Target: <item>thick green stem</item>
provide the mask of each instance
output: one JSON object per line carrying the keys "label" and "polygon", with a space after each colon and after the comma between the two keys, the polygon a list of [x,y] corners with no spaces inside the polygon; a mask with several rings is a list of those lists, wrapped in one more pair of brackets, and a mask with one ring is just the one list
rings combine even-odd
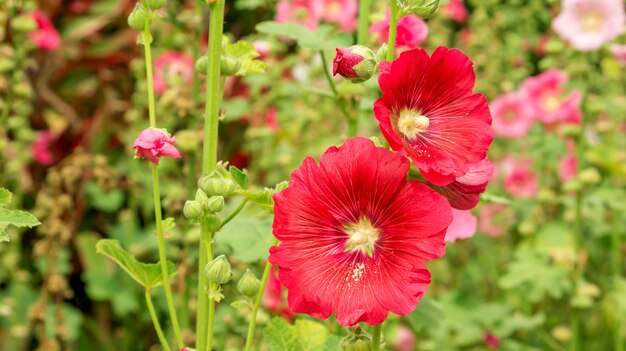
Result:
{"label": "thick green stem", "polygon": [[[221,100],[222,90],[220,84],[220,63],[222,46],[225,0],[218,0],[210,5],[209,44],[209,62],[207,66],[207,75],[206,100],[204,128],[204,139],[202,163],[202,170],[205,175],[214,169],[217,161],[218,137],[218,125],[219,105]],[[198,275],[198,308],[196,334],[197,340],[197,350],[203,351],[212,349],[212,339],[215,304],[214,299],[209,299],[207,292],[210,287],[204,271],[206,265],[213,256],[212,244],[212,235],[204,224],[202,230],[202,236],[211,238],[208,244],[204,239],[200,244],[200,250]]]}
{"label": "thick green stem", "polygon": [[394,55],[396,38],[397,30],[397,26],[399,18],[398,17],[398,0],[391,0],[391,12],[389,32],[388,41],[388,50],[386,58],[387,61],[393,61]]}
{"label": "thick green stem", "polygon": [[[182,339],[174,302],[171,289],[171,285],[167,263],[167,256],[166,256],[164,235],[162,225],[162,215],[159,183],[158,168],[156,164],[152,164],[153,196],[155,215],[156,228],[158,241],[159,255],[164,287],[170,316],[175,337],[179,348],[184,347]],[[146,64],[146,72],[148,89],[150,128],[156,128],[156,111],[154,93],[154,88],[152,70],[152,64],[150,39],[150,19],[147,17],[145,21],[144,30],[144,48]]]}
{"label": "thick green stem", "polygon": [[149,312],[154,326],[162,346],[165,351],[171,351],[161,327],[156,314],[155,311],[150,293],[150,290],[146,289],[145,292],[145,297]]}
{"label": "thick green stem", "polygon": [[[271,273],[272,264],[268,261],[266,261],[261,282],[261,286],[256,298],[255,303],[253,307],[251,318],[249,323],[247,335],[245,347],[245,351],[251,351],[252,345],[254,339],[256,323],[257,314],[261,304],[262,300],[269,279],[270,271]],[[278,240],[275,239],[273,245],[274,246],[278,244]]]}
{"label": "thick green stem", "polygon": [[369,34],[369,20],[371,5],[370,0],[360,0],[359,3],[358,26],[357,40],[357,44],[362,45],[367,45]]}
{"label": "thick green stem", "polygon": [[346,107],[346,101],[340,97],[339,93],[333,80],[328,69],[328,62],[325,55],[324,51],[320,49],[320,55],[322,60],[323,70],[327,81],[331,89],[335,99],[341,110],[348,124],[349,132],[349,136],[355,136],[356,134],[358,119],[351,117]]}
{"label": "thick green stem", "polygon": [[381,347],[382,326],[383,324],[383,323],[376,325],[375,324],[372,334],[372,351],[380,351]]}

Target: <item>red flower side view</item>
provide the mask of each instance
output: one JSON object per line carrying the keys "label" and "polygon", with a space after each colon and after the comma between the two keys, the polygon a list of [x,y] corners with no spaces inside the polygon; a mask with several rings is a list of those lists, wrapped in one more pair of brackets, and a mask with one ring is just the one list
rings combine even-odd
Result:
{"label": "red flower side view", "polygon": [[472,61],[459,50],[439,47],[430,58],[424,49],[416,49],[404,52],[398,59],[391,63],[385,62],[380,64],[379,84],[383,94],[374,104],[374,111],[382,132],[393,149],[407,154],[429,182],[439,186],[447,185],[469,172],[470,166],[483,160],[495,134],[491,127],[491,117],[485,95],[472,93],[475,81]]}
{"label": "red flower side view", "polygon": [[288,303],[293,312],[304,313],[325,320],[335,311],[338,324],[347,326],[362,322],[372,325],[382,323],[390,312],[404,316],[414,310],[430,283],[430,275],[423,262],[441,257],[445,252],[444,234],[452,219],[451,209],[445,198],[418,181],[406,181],[406,175],[411,163],[405,157],[375,145],[366,138],[352,138],[339,148],[331,147],[322,155],[319,166],[312,158],[306,158],[303,163],[291,176],[289,188],[274,195],[275,205],[274,234],[280,241],[280,246],[270,248],[270,262],[279,268],[279,279],[288,289]]}

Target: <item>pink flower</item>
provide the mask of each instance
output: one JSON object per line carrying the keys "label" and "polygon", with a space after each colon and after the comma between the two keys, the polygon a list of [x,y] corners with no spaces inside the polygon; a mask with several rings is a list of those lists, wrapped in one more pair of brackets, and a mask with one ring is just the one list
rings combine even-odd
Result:
{"label": "pink flower", "polygon": [[516,93],[508,93],[493,100],[490,106],[491,113],[493,120],[493,128],[496,135],[509,138],[518,138],[526,135],[532,126],[533,122],[533,113],[523,95]]}
{"label": "pink flower", "polygon": [[419,182],[405,180],[411,164],[407,158],[381,147],[376,147],[371,140],[363,138],[350,138],[340,147],[331,147],[321,157],[319,165],[310,157],[291,175],[289,188],[274,195],[275,209],[273,233],[280,242],[279,246],[270,248],[269,261],[278,267],[280,281],[288,288],[288,303],[293,311],[324,319],[335,313],[338,324],[347,326],[362,322],[372,325],[383,323],[389,312],[404,316],[415,309],[430,282],[430,275],[423,262],[441,257],[445,251],[444,234],[452,219],[450,207],[444,198]]}
{"label": "pink flower", "polygon": [[266,126],[274,133],[278,133],[280,129],[277,118],[277,111],[276,107],[272,106],[268,108],[266,115]]}
{"label": "pink flower", "polygon": [[268,56],[271,52],[271,45],[268,41],[264,40],[256,40],[252,42],[252,44],[254,48],[259,54],[259,59],[263,59]]}
{"label": "pink flower", "polygon": [[262,300],[263,305],[269,310],[275,313],[277,313],[288,319],[290,319],[294,316],[294,312],[289,308],[283,298],[283,286],[279,280],[277,272],[274,267],[272,267],[266,288]]}
{"label": "pink flower", "polygon": [[611,52],[613,57],[622,65],[626,65],[626,45],[621,45],[615,44],[611,46]]}
{"label": "pink flower", "polygon": [[159,163],[159,157],[163,156],[165,157],[178,158],[182,157],[179,151],[172,145],[175,141],[175,137],[171,137],[162,130],[158,129],[148,128],[141,132],[133,144],[132,148],[136,150],[135,157],[140,158],[146,158],[158,165]]}
{"label": "pink flower", "polygon": [[277,6],[277,10],[275,20],[280,23],[291,22],[302,24],[312,30],[315,30],[318,26],[322,10],[319,0],[280,0]]}
{"label": "pink flower", "polygon": [[[400,19],[398,22],[396,41],[396,49],[400,50],[417,48],[419,46],[425,41],[428,35],[428,27],[422,19],[416,15],[410,15]],[[372,35],[377,35],[380,44],[388,42],[389,30],[390,13],[388,10],[386,20],[379,21],[372,24],[369,30]]]}
{"label": "pink flower", "polygon": [[322,19],[326,21],[338,24],[342,32],[350,32],[354,30],[357,24],[356,21],[358,6],[357,0],[316,0],[321,2],[322,9],[320,14]]}
{"label": "pink flower", "polygon": [[414,351],[416,344],[416,340],[415,336],[411,330],[407,327],[403,325],[399,325],[397,329],[397,333],[394,342],[394,346],[393,351]]}
{"label": "pink flower", "polygon": [[591,51],[599,49],[603,44],[617,37],[623,33],[626,25],[626,18],[623,0],[562,0],[562,12],[553,21],[552,26],[562,39],[568,42],[575,48],[581,51]]}
{"label": "pink flower", "polygon": [[500,347],[501,341],[499,338],[490,332],[486,332],[484,336],[484,341],[488,348],[492,349],[496,349]]}
{"label": "pink flower", "polygon": [[449,242],[454,242],[458,239],[466,239],[472,237],[476,233],[477,227],[477,217],[473,215],[470,211],[464,211],[453,209],[452,212],[453,216],[453,220],[448,228],[446,233],[445,240]]}
{"label": "pink flower", "polygon": [[336,48],[336,55],[333,62],[333,76],[338,74],[343,77],[348,78],[358,78],[358,75],[355,71],[353,67],[365,60],[365,57],[352,53],[352,47],[348,48]]}
{"label": "pink flower", "polygon": [[60,45],[61,41],[60,37],[57,31],[54,27],[52,23],[45,13],[37,9],[32,12],[32,15],[37,25],[37,29],[30,33],[30,38],[37,46],[43,50],[48,51],[56,49]]}
{"label": "pink flower", "polygon": [[153,74],[153,79],[154,89],[157,94],[161,94],[168,90],[172,86],[188,84],[193,81],[193,74],[194,66],[192,58],[180,53],[174,52],[167,52],[159,56],[155,61],[155,70]]}
{"label": "pink flower", "polygon": [[33,145],[33,154],[35,161],[41,165],[46,166],[51,166],[54,162],[54,156],[50,150],[50,146],[53,141],[53,137],[50,131],[47,130],[38,132],[35,141]]}
{"label": "pink flower", "polygon": [[507,224],[515,222],[513,218],[506,212],[507,207],[505,205],[489,203],[481,206],[479,210],[478,219],[478,227],[481,233],[485,234],[492,237],[498,237],[505,233],[507,229]]}
{"label": "pink flower", "polygon": [[576,177],[578,172],[578,161],[576,155],[575,144],[571,141],[567,143],[568,155],[562,159],[560,165],[559,170],[559,174],[560,180],[564,183]]}
{"label": "pink flower", "polygon": [[461,24],[466,22],[469,16],[467,9],[465,8],[463,0],[451,0],[441,8],[442,13],[454,21]]}
{"label": "pink flower", "polygon": [[505,175],[504,184],[505,189],[512,195],[519,198],[530,198],[536,195],[538,187],[538,175],[531,169],[532,159],[524,159],[520,161],[506,160],[503,169]]}
{"label": "pink flower", "polygon": [[580,92],[576,91],[572,92],[568,97],[563,97],[564,93],[564,86],[568,80],[568,76],[563,72],[553,69],[549,70],[537,76],[528,78],[523,82],[521,90],[531,109],[534,117],[547,124],[552,124],[557,122],[566,123],[579,124],[581,120],[581,114],[580,105],[582,97]]}
{"label": "pink flower", "polygon": [[428,181],[438,186],[449,185],[470,171],[470,165],[483,161],[494,136],[491,126],[491,116],[485,96],[473,92],[475,77],[472,61],[459,50],[440,47],[429,57],[424,49],[415,49],[403,52],[393,63],[382,62],[379,67],[379,83],[383,96],[374,103],[374,112],[382,133],[392,148],[409,156]]}

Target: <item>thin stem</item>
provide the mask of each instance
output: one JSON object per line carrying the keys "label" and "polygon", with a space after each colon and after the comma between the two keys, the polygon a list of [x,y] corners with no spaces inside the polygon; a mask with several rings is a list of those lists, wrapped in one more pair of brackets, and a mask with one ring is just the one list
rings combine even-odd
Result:
{"label": "thin stem", "polygon": [[[621,232],[619,226],[620,218],[616,210],[612,215],[612,233],[611,238],[612,260],[613,282],[616,285],[621,278],[622,274],[621,241]],[[624,351],[624,343],[622,337],[622,331],[621,333],[624,317],[617,313],[614,334],[614,351]]]}
{"label": "thin stem", "polygon": [[[206,350],[208,351],[212,350],[212,344],[214,328],[215,302],[211,297],[209,300],[209,316],[207,330],[207,346]],[[212,246],[213,238],[213,232],[209,236],[204,238],[206,240],[205,245],[207,249],[207,262],[211,262],[213,259],[213,244]],[[216,287],[213,283],[209,282],[209,291],[213,291]]]}
{"label": "thin stem", "polygon": [[[270,271],[271,273],[272,264],[268,261],[266,261],[261,282],[261,286],[256,298],[248,328],[248,329],[245,347],[245,351],[251,351],[252,345],[254,339],[256,323],[257,313],[260,307],[262,300],[269,279]],[[278,240],[275,239],[273,245],[274,246],[278,244]]]}
{"label": "thin stem", "polygon": [[237,208],[223,221],[218,229],[218,230],[221,229],[228,223],[238,215],[243,209],[248,202],[249,201],[247,198],[243,200]]}
{"label": "thin stem", "polygon": [[149,312],[154,326],[162,346],[165,351],[171,351],[161,327],[156,314],[155,311],[149,289],[145,289],[145,297]]}
{"label": "thin stem", "polygon": [[[169,273],[167,265],[167,257],[165,247],[164,235],[162,225],[162,214],[158,172],[158,168],[156,164],[152,164],[153,198],[154,204],[156,228],[158,241],[159,256],[165,292],[170,316],[175,337],[179,348],[184,347],[172,294]],[[145,20],[144,31],[144,48],[146,64],[146,71],[148,88],[150,127],[156,128],[156,112],[154,94],[154,88],[152,70],[152,64],[150,39],[150,20],[148,15]]]}
{"label": "thin stem", "polygon": [[371,5],[370,0],[360,0],[359,3],[358,26],[357,40],[357,44],[362,45],[366,45],[368,41],[369,20]]}
{"label": "thin stem", "polygon": [[[225,0],[218,0],[210,5],[209,42],[209,62],[207,66],[206,100],[204,128],[204,139],[202,163],[202,170],[205,175],[214,169],[217,161],[218,137],[218,117],[222,91],[220,84],[220,63],[224,18]],[[202,351],[212,349],[212,338],[215,307],[215,301],[209,298],[206,289],[211,288],[204,272],[204,268],[213,255],[212,240],[208,244],[204,239],[200,244],[200,251],[198,275],[198,308],[196,334],[197,338],[197,350]],[[202,230],[202,236],[212,238],[212,234],[204,224]]]}
{"label": "thin stem", "polygon": [[376,325],[375,325],[373,330],[372,337],[372,351],[380,351],[381,347],[381,343],[382,327],[383,323]]}
{"label": "thin stem", "polygon": [[328,62],[325,55],[324,51],[320,49],[320,55],[322,60],[323,70],[327,81],[330,87],[335,99],[341,110],[348,124],[349,128],[349,135],[352,136],[356,135],[356,129],[358,121],[357,122],[356,118],[351,117],[346,107],[345,100],[341,98],[339,94],[335,84],[328,70]]}
{"label": "thin stem", "polygon": [[398,20],[399,20],[398,15],[398,0],[391,0],[391,12],[389,32],[388,41],[388,50],[386,58],[387,61],[393,61],[395,48],[396,37]]}

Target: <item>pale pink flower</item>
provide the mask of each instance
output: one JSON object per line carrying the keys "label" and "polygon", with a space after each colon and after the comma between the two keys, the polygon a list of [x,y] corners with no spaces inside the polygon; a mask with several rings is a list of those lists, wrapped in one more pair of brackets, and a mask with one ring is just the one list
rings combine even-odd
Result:
{"label": "pale pink flower", "polygon": [[416,344],[416,339],[414,333],[407,326],[403,325],[399,325],[397,329],[397,333],[393,345],[393,351],[414,351]]}
{"label": "pale pink flower", "polygon": [[442,13],[454,21],[461,24],[466,22],[469,16],[468,11],[465,6],[463,0],[451,0],[446,4],[441,7]]}
{"label": "pale pink flower", "polygon": [[453,208],[452,210],[453,218],[452,222],[448,228],[444,239],[448,242],[454,242],[458,239],[466,239],[472,237],[476,232],[477,228],[477,224],[478,218],[469,211],[458,210]]}
{"label": "pale pink flower", "polygon": [[624,31],[626,24],[626,18],[623,0],[562,0],[562,11],[553,21],[552,26],[562,39],[568,42],[575,48],[581,51],[591,51],[599,49],[602,45],[621,35]]}
{"label": "pale pink flower", "polygon": [[527,78],[522,84],[521,90],[531,109],[534,117],[547,124],[559,123],[568,123],[579,124],[581,121],[581,114],[580,105],[582,97],[581,92],[574,91],[564,98],[564,85],[568,82],[568,77],[565,73],[555,69],[549,69],[549,70],[537,76]]}
{"label": "pale pink flower", "polygon": [[522,95],[518,93],[508,93],[493,100],[490,107],[492,118],[492,126],[497,136],[509,138],[518,138],[526,135],[532,126],[534,120],[532,111],[529,107],[528,103]]}
{"label": "pale pink flower", "polygon": [[259,54],[259,59],[262,59],[266,57],[270,54],[271,50],[271,46],[269,42],[265,40],[256,40],[252,42],[252,44],[254,48]]}
{"label": "pale pink flower", "polygon": [[318,26],[322,10],[319,0],[280,0],[277,6],[275,21],[280,23],[291,22],[302,24],[310,29],[315,30]]}
{"label": "pale pink flower", "polygon": [[626,45],[621,45],[615,44],[611,46],[611,52],[613,57],[622,65],[626,65]]}
{"label": "pale pink flower", "polygon": [[57,31],[50,20],[45,13],[40,10],[36,9],[32,13],[33,18],[37,25],[37,29],[30,33],[30,38],[37,46],[43,50],[48,51],[56,49],[60,45],[61,41],[60,37]]}
{"label": "pale pink flower", "polygon": [[192,58],[183,54],[176,52],[167,52],[159,56],[155,61],[155,67],[153,75],[153,79],[154,89],[157,94],[161,94],[168,90],[171,87],[182,84],[190,84],[193,80],[194,63]]}
{"label": "pale pink flower", "polygon": [[[415,15],[410,15],[402,18],[398,21],[396,41],[396,49],[400,50],[417,48],[419,46],[425,41],[428,35],[428,27],[424,21],[419,17]],[[370,27],[369,32],[374,35],[377,35],[380,44],[388,42],[389,30],[390,12],[388,11],[385,20],[380,21],[373,23]]]}
{"label": "pale pink flower", "polygon": [[141,132],[133,144],[132,148],[135,149],[135,157],[140,158],[146,158],[158,165],[159,163],[159,157],[164,156],[164,157],[179,158],[183,157],[173,144],[176,138],[170,136],[161,129],[148,128]]}
{"label": "pale pink flower", "polygon": [[567,143],[568,155],[561,160],[559,170],[559,174],[560,180],[564,183],[576,177],[578,170],[578,162],[575,151],[575,146],[573,142],[570,141]]}
{"label": "pale pink flower", "polygon": [[[487,203],[480,207],[478,215],[478,227],[481,233],[485,234],[492,237],[499,237],[507,231],[506,223],[512,223],[514,222],[506,211],[507,207],[501,204]],[[507,220],[503,221],[503,217]]]}
{"label": "pale pink flower", "polygon": [[342,32],[352,32],[356,27],[357,23],[356,19],[358,8],[357,0],[320,0],[322,8],[321,13],[321,19],[330,22],[338,24]]}
{"label": "pale pink flower", "polygon": [[53,137],[51,132],[48,130],[37,132],[35,141],[33,145],[33,156],[36,162],[44,166],[51,166],[54,162],[54,157],[50,149],[50,145],[53,141]]}
{"label": "pale pink flower", "polygon": [[532,159],[524,159],[519,161],[513,161],[510,163],[505,165],[504,170],[504,186],[506,191],[516,198],[530,198],[536,195],[538,187],[538,176],[532,169]]}

